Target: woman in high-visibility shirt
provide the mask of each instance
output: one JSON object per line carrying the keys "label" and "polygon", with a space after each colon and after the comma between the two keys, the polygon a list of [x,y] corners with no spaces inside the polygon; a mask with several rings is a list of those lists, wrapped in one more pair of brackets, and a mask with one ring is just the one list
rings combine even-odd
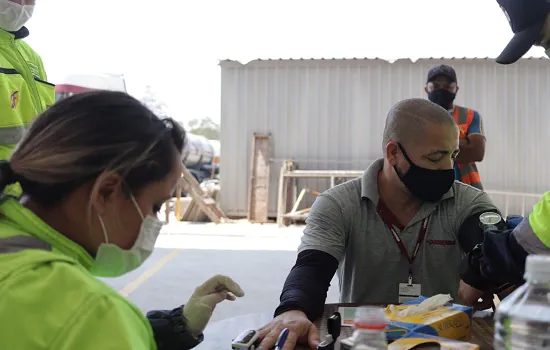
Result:
{"label": "woman in high-visibility shirt", "polygon": [[227,276],[215,276],[197,289],[185,305],[170,311],[155,311],[143,316],[138,308],[94,276],[112,277],[119,276],[136,268],[150,255],[162,225],[156,216],[164,202],[170,198],[181,175],[181,152],[185,143],[185,131],[170,119],[161,120],[135,99],[124,93],[103,91],[79,94],[58,102],[37,118],[16,148],[9,161],[0,161],[0,189],[14,182],[21,183],[23,194],[20,198],[5,196],[0,200],[0,349],[134,349],[189,349],[201,342],[203,331],[217,303],[243,295],[242,289]]}

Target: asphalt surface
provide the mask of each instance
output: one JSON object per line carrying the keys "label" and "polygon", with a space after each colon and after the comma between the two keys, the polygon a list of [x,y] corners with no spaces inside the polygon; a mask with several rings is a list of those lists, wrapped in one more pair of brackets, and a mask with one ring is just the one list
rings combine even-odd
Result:
{"label": "asphalt surface", "polygon": [[[246,295],[234,302],[227,301],[218,305],[211,320],[213,322],[250,313],[271,312],[276,308],[284,281],[295,260],[302,229],[298,227],[280,229],[273,225],[227,224],[222,225],[173,223],[164,227],[154,252],[142,267],[121,277],[103,280],[132,301],[144,312],[155,309],[170,309],[185,303],[197,286],[216,274],[224,274],[230,276],[241,285]],[[327,302],[336,302],[338,298],[338,284],[335,278],[329,291]]]}

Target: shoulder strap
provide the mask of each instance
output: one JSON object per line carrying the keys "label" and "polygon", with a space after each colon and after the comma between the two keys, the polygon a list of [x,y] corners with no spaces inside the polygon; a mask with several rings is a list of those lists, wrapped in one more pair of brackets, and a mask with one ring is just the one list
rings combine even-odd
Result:
{"label": "shoulder strap", "polygon": [[460,124],[460,112],[461,108],[460,107],[455,105],[454,109],[452,114],[454,118],[456,123],[459,124]]}
{"label": "shoulder strap", "polygon": [[467,109],[466,114],[466,123],[469,127],[470,126],[473,120],[475,112],[473,109]]}

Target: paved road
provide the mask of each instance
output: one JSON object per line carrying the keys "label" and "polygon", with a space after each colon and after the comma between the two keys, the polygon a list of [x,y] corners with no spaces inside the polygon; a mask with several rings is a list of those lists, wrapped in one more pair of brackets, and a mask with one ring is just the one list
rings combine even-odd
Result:
{"label": "paved road", "polygon": [[[172,308],[184,303],[196,287],[210,277],[219,273],[229,275],[239,283],[246,292],[246,296],[234,302],[225,302],[219,305],[213,316],[212,321],[255,312],[273,311],[277,305],[280,292],[285,279],[296,258],[296,249],[299,243],[302,228],[298,227],[280,229],[272,225],[230,224],[219,225],[205,224],[187,224],[179,223],[165,226],[157,242],[156,250],[142,267],[120,278],[104,280],[131,300],[144,312],[153,309]],[[337,278],[332,283],[327,302],[338,301]]]}

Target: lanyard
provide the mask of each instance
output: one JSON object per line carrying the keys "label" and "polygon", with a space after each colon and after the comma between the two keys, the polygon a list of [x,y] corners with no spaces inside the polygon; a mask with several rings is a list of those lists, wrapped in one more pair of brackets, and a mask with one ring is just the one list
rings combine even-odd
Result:
{"label": "lanyard", "polygon": [[415,247],[411,256],[409,256],[408,252],[397,231],[394,226],[395,220],[394,216],[385,205],[386,204],[381,203],[381,207],[378,211],[382,219],[392,234],[393,237],[403,256],[406,257],[410,265],[412,265],[425,238],[427,231],[430,216],[429,216],[422,220],[420,229]]}
{"label": "lanyard", "polygon": [[422,243],[424,241],[426,234],[429,221],[429,217],[428,217],[424,219],[423,218],[415,247],[411,256],[409,256],[407,250],[398,233],[394,227],[393,224],[384,220],[386,225],[389,229],[391,233],[403,256],[407,258],[411,266],[417,256]]}

